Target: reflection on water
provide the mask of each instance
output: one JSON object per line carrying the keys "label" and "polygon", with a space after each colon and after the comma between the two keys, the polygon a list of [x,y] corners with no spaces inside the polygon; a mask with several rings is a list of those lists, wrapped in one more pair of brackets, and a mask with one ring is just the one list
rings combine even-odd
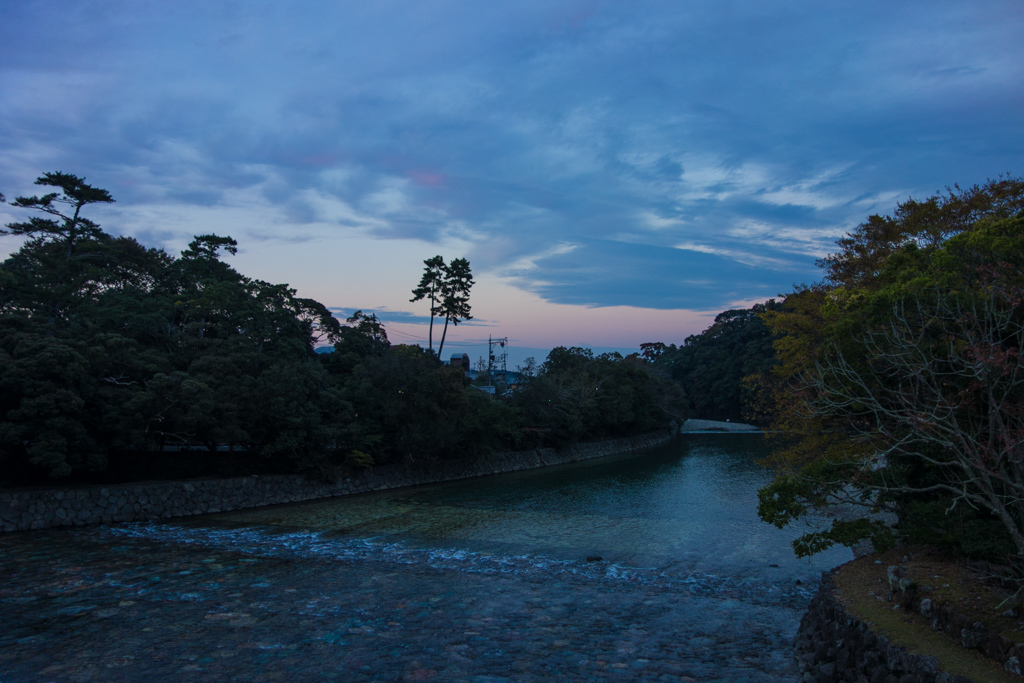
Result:
{"label": "reflection on water", "polygon": [[853,557],[848,549],[835,549],[804,561],[794,557],[790,542],[807,527],[779,530],[758,520],[756,490],[770,480],[770,474],[755,462],[765,454],[762,437],[756,434],[684,435],[670,444],[632,456],[428,486],[222,514],[195,520],[200,527],[250,525],[277,528],[280,532],[317,531],[346,546],[364,539],[381,547],[398,545],[409,550],[444,554],[467,552],[481,558],[536,556],[552,561],[579,561],[595,555],[619,566],[656,568],[669,574],[714,573],[749,579],[779,580],[810,577]]}

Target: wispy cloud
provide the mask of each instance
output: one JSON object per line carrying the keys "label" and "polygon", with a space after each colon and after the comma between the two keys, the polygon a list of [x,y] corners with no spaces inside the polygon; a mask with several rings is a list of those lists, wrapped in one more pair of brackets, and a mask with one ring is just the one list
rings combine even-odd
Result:
{"label": "wispy cloud", "polygon": [[[230,232],[251,255],[274,264],[280,243],[323,245],[339,234],[377,241],[381,285],[405,277],[410,243],[422,244],[422,252],[467,255],[479,274],[503,275],[547,301],[585,306],[709,309],[817,278],[814,260],[871,212],[886,212],[907,195],[926,196],[950,183],[971,184],[1017,167],[1024,156],[1023,16],[1015,2],[999,0],[970,8],[954,2],[862,3],[846,5],[691,2],[632,5],[564,0],[515,3],[308,3],[288,8],[273,2],[211,3],[185,0],[171,4],[66,5],[59,13],[39,3],[9,3],[0,33],[0,190],[12,197],[40,173],[56,169],[79,173],[112,191],[119,203],[102,215],[104,225],[176,248],[196,232]],[[338,253],[337,266],[322,273],[324,287],[343,299],[366,283],[344,279],[353,259],[370,258],[364,253]],[[388,302],[400,308],[404,286]]]}

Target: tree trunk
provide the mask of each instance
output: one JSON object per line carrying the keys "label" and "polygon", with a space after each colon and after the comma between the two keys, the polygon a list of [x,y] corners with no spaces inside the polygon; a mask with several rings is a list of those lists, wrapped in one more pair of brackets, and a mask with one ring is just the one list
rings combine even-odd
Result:
{"label": "tree trunk", "polygon": [[438,354],[438,358],[441,358],[441,355],[446,335],[447,328],[449,319],[446,317],[440,345],[439,346]]}
{"label": "tree trunk", "polygon": [[435,300],[434,287],[432,284],[431,288],[430,303],[431,308],[430,309],[430,320],[428,338],[428,348],[432,353],[432,333],[433,323],[435,308]]}

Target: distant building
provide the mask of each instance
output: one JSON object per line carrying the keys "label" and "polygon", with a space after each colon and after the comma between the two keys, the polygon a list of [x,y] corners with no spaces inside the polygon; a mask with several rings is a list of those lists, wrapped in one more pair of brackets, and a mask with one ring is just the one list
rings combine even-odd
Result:
{"label": "distant building", "polygon": [[467,377],[471,376],[471,365],[469,356],[465,353],[460,354],[453,354],[450,359],[449,365],[454,368],[460,368]]}
{"label": "distant building", "polygon": [[497,370],[491,374],[492,382],[504,384],[506,391],[514,391],[520,388],[529,379],[518,372],[512,371]]}

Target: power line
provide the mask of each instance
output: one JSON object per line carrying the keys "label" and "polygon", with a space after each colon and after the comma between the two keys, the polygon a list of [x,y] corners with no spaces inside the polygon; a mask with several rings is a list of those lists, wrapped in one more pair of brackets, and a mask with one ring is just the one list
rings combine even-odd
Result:
{"label": "power line", "polygon": [[[493,387],[493,379],[498,365],[500,364],[503,378],[507,384],[508,379],[507,374],[507,351],[508,339],[507,337],[496,339],[489,337],[488,342],[488,386]],[[500,348],[499,352],[495,355],[494,348],[495,344]]]}

